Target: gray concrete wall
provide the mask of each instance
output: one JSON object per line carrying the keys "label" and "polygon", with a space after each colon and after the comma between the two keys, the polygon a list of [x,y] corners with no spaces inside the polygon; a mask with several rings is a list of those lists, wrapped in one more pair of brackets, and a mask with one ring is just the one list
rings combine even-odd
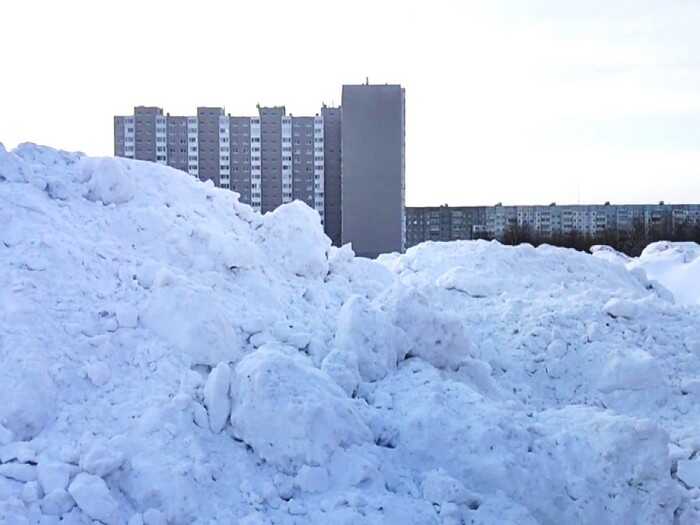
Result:
{"label": "gray concrete wall", "polygon": [[322,109],[322,115],[324,119],[324,193],[325,219],[324,230],[335,246],[341,246],[341,107],[324,107]]}
{"label": "gray concrete wall", "polygon": [[343,244],[351,242],[357,255],[372,257],[384,252],[403,251],[404,247],[404,92],[400,85],[344,85],[342,95],[342,206],[342,220],[341,235]]}

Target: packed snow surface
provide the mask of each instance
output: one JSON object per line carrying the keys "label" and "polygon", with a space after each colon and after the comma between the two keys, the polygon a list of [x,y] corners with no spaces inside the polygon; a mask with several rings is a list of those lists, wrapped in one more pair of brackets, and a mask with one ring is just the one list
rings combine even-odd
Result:
{"label": "packed snow surface", "polygon": [[700,523],[700,301],[698,245],[657,243],[634,261],[602,247],[592,255],[553,247],[505,247],[495,242],[428,243],[372,261],[354,257],[350,247],[332,248],[315,211],[298,202],[259,216],[235,195],[158,164],[90,157],[24,144],[12,152],[0,153],[0,524],[242,524],[500,524],[690,524]]}

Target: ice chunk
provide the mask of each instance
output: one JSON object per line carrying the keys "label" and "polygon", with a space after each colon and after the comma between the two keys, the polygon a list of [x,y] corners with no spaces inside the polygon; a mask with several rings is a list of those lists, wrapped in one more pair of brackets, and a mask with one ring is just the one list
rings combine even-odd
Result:
{"label": "ice chunk", "polygon": [[631,319],[637,316],[639,308],[637,303],[633,301],[617,298],[612,298],[603,307],[604,312],[615,318],[622,318]]}
{"label": "ice chunk", "polygon": [[420,357],[438,368],[457,368],[471,352],[471,345],[466,333],[461,319],[453,313],[439,310],[432,305],[426,295],[417,290],[398,287],[387,300],[387,307],[393,314],[395,323],[407,334],[407,353],[411,356]]}
{"label": "ice chunk", "polygon": [[263,347],[243,359],[236,368],[232,383],[234,404],[231,416],[234,434],[252,446],[258,455],[279,468],[291,471],[305,464],[314,465],[325,463],[333,452],[339,448],[370,441],[372,436],[370,431],[355,409],[353,403],[337,385],[325,374],[310,365],[304,358],[284,353],[276,348]]}
{"label": "ice chunk", "polygon": [[679,460],[678,462],[677,473],[678,477],[690,487],[700,487],[700,460],[694,459],[690,460]]}
{"label": "ice chunk", "polygon": [[478,274],[463,267],[457,267],[450,270],[438,278],[436,282],[436,286],[450,290],[457,290],[476,298],[482,298],[500,294],[501,293],[498,280],[482,274]]}
{"label": "ice chunk", "polygon": [[[355,353],[361,378],[366,381],[375,381],[386,376],[388,372],[395,369],[398,360],[404,358],[406,343],[403,332],[396,327],[392,325],[387,315],[378,308],[371,305],[368,300],[358,295],[353,295],[343,304],[338,317],[338,324],[334,344],[341,353]],[[351,367],[352,363],[352,358],[344,358]]]}
{"label": "ice chunk", "polygon": [[76,473],[77,469],[74,465],[59,462],[41,461],[38,465],[37,469],[38,479],[45,493],[47,494],[56,490],[62,490],[67,488],[71,476]]}
{"label": "ice chunk", "polygon": [[227,363],[221,362],[211,371],[204,387],[204,398],[209,420],[209,425],[212,431],[216,433],[221,432],[228,420],[230,413],[231,406],[229,394],[231,379],[231,372]]}
{"label": "ice chunk", "polygon": [[[291,274],[299,276],[318,278],[325,276],[328,272],[329,266],[327,255],[331,245],[330,239],[324,234],[318,213],[299,201],[295,201],[283,205],[264,215],[262,232],[265,238],[263,245],[267,251],[269,259],[284,268]],[[279,240],[284,238],[285,242],[280,244]]]}
{"label": "ice chunk", "polygon": [[103,439],[97,439],[90,444],[87,450],[80,458],[80,468],[85,471],[91,474],[102,477],[107,475],[121,466],[124,462],[125,458],[124,454],[115,447],[114,444]]}
{"label": "ice chunk", "polygon": [[45,367],[38,363],[27,363],[15,365],[12,360],[0,369],[0,383],[5,391],[12,392],[12,395],[4,396],[0,405],[0,422],[13,433],[16,439],[29,440],[38,435],[50,421],[54,415],[54,410],[56,398],[55,386],[51,378],[45,371]]}
{"label": "ice chunk", "polygon": [[13,463],[5,463],[0,465],[0,476],[3,476],[7,478],[23,482],[33,481],[37,479],[37,473],[35,465],[12,462]]}
{"label": "ice chunk", "polygon": [[361,380],[358,363],[357,353],[350,351],[344,351],[337,348],[333,350],[324,358],[321,369],[331,378],[350,396],[355,393]]}
{"label": "ice chunk", "polygon": [[92,383],[96,386],[102,386],[108,383],[111,377],[111,372],[109,368],[105,363],[99,362],[89,364],[85,365],[85,371],[88,377]]}
{"label": "ice chunk", "polygon": [[601,373],[598,384],[598,388],[601,392],[608,393],[618,390],[640,390],[660,385],[662,382],[656,361],[649,353],[639,349],[616,350],[611,356],[605,365]]}
{"label": "ice chunk", "polygon": [[40,502],[41,509],[44,514],[55,516],[60,516],[70,511],[75,505],[75,501],[71,495],[65,489],[57,489],[45,495],[45,497]]}
{"label": "ice chunk", "polygon": [[79,473],[70,485],[68,491],[75,501],[80,509],[93,519],[98,520],[108,525],[116,525],[119,521],[118,506],[116,501],[112,495],[103,479],[97,476],[85,473]]}
{"label": "ice chunk", "polygon": [[100,159],[83,159],[83,172],[86,178],[89,177],[86,196],[88,200],[101,202],[106,205],[111,204],[121,204],[127,202],[133,198],[136,188],[130,172],[122,163],[121,159],[111,158],[104,158]]}
{"label": "ice chunk", "polygon": [[428,472],[424,479],[421,487],[424,498],[432,503],[437,503],[439,504],[449,502],[460,504],[466,503],[470,500],[476,500],[479,499],[469,493],[461,482],[451,476],[441,469]]}

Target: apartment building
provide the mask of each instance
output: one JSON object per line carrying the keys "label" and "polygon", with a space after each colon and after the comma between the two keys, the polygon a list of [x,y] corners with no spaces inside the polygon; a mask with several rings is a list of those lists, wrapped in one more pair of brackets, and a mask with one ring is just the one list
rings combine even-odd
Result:
{"label": "apartment building", "polygon": [[508,206],[499,205],[487,207],[406,207],[407,247],[429,240],[440,241],[486,238],[503,240],[509,233],[516,230],[525,231],[543,240],[559,238],[574,235],[596,238],[629,234],[636,229],[647,235],[674,235],[686,228],[700,228],[700,204],[683,204],[674,205],[662,203],[657,204],[635,205],[616,205],[610,204],[590,205]]}
{"label": "apartment building", "polygon": [[[239,192],[241,201],[264,213],[293,200],[301,200],[317,211],[326,232],[336,246],[341,243],[341,129],[342,115],[339,107],[324,107],[314,116],[289,116],[284,106],[259,107],[257,116],[232,116],[222,107],[197,107],[196,116],[180,116],[165,114],[161,108],[140,106],[135,108],[133,115],[114,117],[114,150],[116,156],[156,162],[184,171],[202,180],[211,180],[216,186]],[[332,192],[327,197],[326,187]]]}
{"label": "apartment building", "polygon": [[350,242],[357,254],[372,257],[384,252],[403,251],[406,237],[405,203],[405,90],[399,85],[371,85],[367,84],[343,86],[342,107],[322,106],[320,112],[312,116],[294,116],[287,113],[284,106],[259,107],[256,116],[234,116],[226,113],[224,107],[198,107],[194,116],[166,115],[160,107],[137,106],[132,115],[114,116],[114,151],[116,156],[156,162],[184,171],[201,180],[211,180],[216,186],[236,191],[243,202],[264,213],[293,200],[301,200],[318,212],[326,233],[336,246]]}
{"label": "apartment building", "polygon": [[373,257],[384,252],[405,250],[405,90],[399,85],[364,85],[343,85],[342,98],[342,209],[342,244],[350,242],[358,255]]}

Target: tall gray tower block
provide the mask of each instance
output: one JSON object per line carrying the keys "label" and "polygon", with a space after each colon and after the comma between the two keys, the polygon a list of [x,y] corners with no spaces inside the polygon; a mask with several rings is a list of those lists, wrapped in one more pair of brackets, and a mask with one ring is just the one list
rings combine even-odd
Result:
{"label": "tall gray tower block", "polygon": [[381,253],[404,250],[405,240],[405,91],[400,85],[344,85],[342,92],[342,143],[341,236],[343,244],[351,242],[356,255],[374,257]]}

